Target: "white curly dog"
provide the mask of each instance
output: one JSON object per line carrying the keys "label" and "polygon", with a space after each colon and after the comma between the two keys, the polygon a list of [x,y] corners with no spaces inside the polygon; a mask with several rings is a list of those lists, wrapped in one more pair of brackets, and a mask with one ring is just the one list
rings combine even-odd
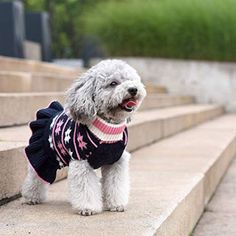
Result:
{"label": "white curly dog", "polygon": [[[146,95],[146,91],[136,70],[123,61],[114,59],[102,61],[90,69],[73,83],[66,95],[66,106],[63,115],[57,115],[52,121],[49,130],[49,151],[57,151],[57,155],[55,155],[55,165],[62,167],[69,165],[68,176],[68,182],[71,202],[72,206],[76,213],[87,216],[101,212],[103,210],[107,210],[120,212],[124,211],[127,205],[129,196],[129,165],[130,154],[125,149],[127,142],[127,130],[126,125],[130,118],[140,105]],[[29,162],[28,174],[22,188],[22,195],[24,203],[31,204],[37,204],[45,201],[47,189],[47,185],[44,180],[51,183],[54,179],[47,181],[47,175],[52,176],[50,172],[46,175],[40,166],[38,173],[34,166],[34,154],[32,157],[32,163]],[[57,146],[56,142],[61,131],[63,139],[61,146]],[[74,143],[74,148],[71,140],[73,135],[68,136],[74,132],[74,136],[78,135],[78,143]],[[94,170],[101,166],[101,180],[96,174]],[[69,154],[65,158],[70,155],[70,159],[64,161],[63,156],[67,151]],[[93,157],[92,151],[88,152],[90,146],[94,153]],[[61,130],[67,130],[65,136]],[[31,158],[28,153],[28,161]],[[101,145],[100,150],[97,145]],[[78,155],[73,156],[73,152]],[[31,129],[34,130],[33,124]]]}

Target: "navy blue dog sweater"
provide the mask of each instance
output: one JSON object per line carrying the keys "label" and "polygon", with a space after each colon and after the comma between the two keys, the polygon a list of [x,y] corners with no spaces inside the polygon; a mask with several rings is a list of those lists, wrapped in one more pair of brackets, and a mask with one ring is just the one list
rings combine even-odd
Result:
{"label": "navy blue dog sweater", "polygon": [[36,115],[36,120],[30,123],[30,127],[32,131],[32,135],[29,141],[29,145],[25,149],[26,157],[28,158],[29,162],[40,178],[49,183],[53,183],[56,177],[57,170],[69,165],[70,160],[87,160],[90,165],[95,169],[96,169],[104,165],[109,165],[114,163],[119,160],[127,144],[128,138],[127,128],[125,123],[119,124],[110,124],[98,117],[97,116],[89,126],[74,121],[68,116],[59,102],[52,102],[49,107],[38,111]]}

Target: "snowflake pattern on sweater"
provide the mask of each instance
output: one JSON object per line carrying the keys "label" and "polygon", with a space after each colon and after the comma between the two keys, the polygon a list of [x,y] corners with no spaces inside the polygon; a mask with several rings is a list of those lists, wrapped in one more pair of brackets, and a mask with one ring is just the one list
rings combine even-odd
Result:
{"label": "snowflake pattern on sweater", "polygon": [[[114,163],[114,159],[116,162],[120,155],[119,149],[123,152],[127,142],[126,138],[127,134],[126,126],[123,124],[118,126],[109,124],[101,119],[97,117],[88,128],[86,125],[75,122],[71,119],[63,112],[62,112],[53,123],[55,123],[50,127],[49,136],[49,144],[51,149],[55,151],[56,155],[60,158],[60,163],[66,166],[68,165],[71,159],[76,160],[84,159],[88,159],[90,164],[94,168],[99,168],[102,162],[101,160],[98,164],[97,159],[101,159],[105,160],[103,164],[110,164]],[[89,129],[97,130],[96,135]],[[104,155],[101,157],[97,156],[101,153]],[[116,152],[112,151],[116,149]],[[117,157],[117,153],[119,156]]]}

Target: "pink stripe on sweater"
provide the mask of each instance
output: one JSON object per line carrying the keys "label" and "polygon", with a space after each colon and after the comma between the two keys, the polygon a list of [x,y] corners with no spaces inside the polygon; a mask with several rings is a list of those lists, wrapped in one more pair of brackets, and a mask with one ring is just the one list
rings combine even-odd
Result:
{"label": "pink stripe on sweater", "polygon": [[79,129],[79,124],[80,126],[79,122],[78,125],[76,121],[75,124],[75,125],[74,132],[73,141],[76,153],[76,154],[78,158],[79,161],[80,159],[80,155],[79,155],[76,143],[76,138],[75,135],[76,137],[77,124]]}
{"label": "pink stripe on sweater", "polygon": [[106,134],[121,134],[124,130],[125,129],[125,125],[123,125],[119,127],[112,127],[107,125],[103,123],[98,119],[95,119],[97,120],[93,121],[92,125],[93,125],[102,132]]}
{"label": "pink stripe on sweater", "polygon": [[69,118],[67,118],[66,123],[65,121],[64,126],[62,130],[61,141],[62,145],[64,149],[67,153],[68,154],[69,154],[67,148],[65,147],[64,140],[64,131],[67,124],[69,120]]}
{"label": "pink stripe on sweater", "polygon": [[57,117],[57,118],[54,124],[52,132],[52,136],[53,146],[56,152],[60,158],[64,163],[65,164],[67,164],[63,158],[60,154],[60,153],[57,149],[57,148],[54,137],[55,135],[55,129],[58,119],[62,116],[63,112]]}
{"label": "pink stripe on sweater", "polygon": [[86,130],[87,136],[88,138],[93,145],[97,148],[97,146],[93,141],[87,131]]}
{"label": "pink stripe on sweater", "polygon": [[125,138],[125,145],[127,145],[128,139],[127,132],[126,131],[124,132]]}

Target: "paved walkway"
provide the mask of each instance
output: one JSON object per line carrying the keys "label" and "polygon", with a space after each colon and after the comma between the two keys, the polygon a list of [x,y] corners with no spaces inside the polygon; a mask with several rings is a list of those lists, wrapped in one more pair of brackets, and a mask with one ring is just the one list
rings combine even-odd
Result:
{"label": "paved walkway", "polygon": [[210,202],[207,207],[206,210],[194,231],[193,236],[236,236],[236,158],[235,158],[223,180],[219,186],[215,194]]}

